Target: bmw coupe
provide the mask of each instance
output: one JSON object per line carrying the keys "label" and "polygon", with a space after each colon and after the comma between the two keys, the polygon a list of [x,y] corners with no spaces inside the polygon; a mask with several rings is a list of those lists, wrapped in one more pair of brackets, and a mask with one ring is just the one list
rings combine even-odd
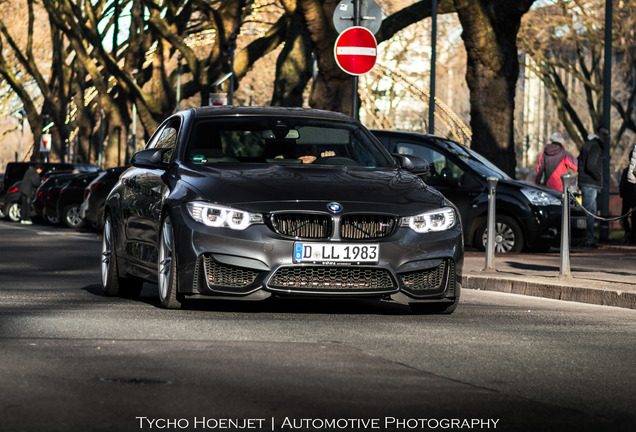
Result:
{"label": "bmw coupe", "polygon": [[413,313],[452,313],[459,301],[464,253],[461,223],[456,209],[444,196],[419,178],[430,169],[426,161],[411,155],[390,155],[365,127],[347,115],[311,109],[231,106],[195,108],[179,111],[162,123],[144,148],[133,155],[130,167],[111,191],[105,203],[101,269],[103,290],[107,296],[138,296],[144,282],[156,283],[161,306],[178,309],[188,299],[260,300],[282,296],[375,298],[408,304]]}

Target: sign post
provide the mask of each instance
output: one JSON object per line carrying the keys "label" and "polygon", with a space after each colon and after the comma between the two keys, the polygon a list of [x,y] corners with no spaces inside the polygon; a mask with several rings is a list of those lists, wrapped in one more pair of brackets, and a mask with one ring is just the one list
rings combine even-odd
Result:
{"label": "sign post", "polygon": [[369,72],[375,65],[377,57],[377,43],[373,34],[367,28],[359,26],[355,26],[347,29],[338,36],[334,48],[334,53],[337,65],[345,72],[354,76],[354,82],[352,106],[352,116],[357,119],[358,117],[358,77]]}
{"label": "sign post", "polygon": [[339,67],[347,73],[353,75],[352,108],[352,116],[358,119],[358,76],[370,71],[375,64],[377,53],[377,44],[374,35],[379,29],[382,21],[382,13],[375,0],[342,0],[338,5],[334,13],[333,20],[334,26],[340,34],[334,48],[335,59]]}
{"label": "sign post", "polygon": [[[341,33],[351,26],[362,26],[368,28],[374,35],[378,31],[381,25],[383,15],[381,9],[375,1],[371,0],[342,0],[337,6],[334,12],[333,19],[334,26],[338,33]],[[354,12],[357,6],[357,14]],[[356,15],[358,19],[356,23]]]}

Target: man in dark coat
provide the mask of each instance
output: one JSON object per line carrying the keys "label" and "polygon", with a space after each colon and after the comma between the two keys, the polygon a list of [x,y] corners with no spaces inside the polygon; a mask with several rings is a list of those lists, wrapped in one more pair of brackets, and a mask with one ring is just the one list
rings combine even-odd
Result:
{"label": "man in dark coat", "polygon": [[43,170],[43,165],[38,163],[34,166],[29,167],[25,173],[19,188],[20,192],[21,218],[21,224],[32,224],[31,219],[31,204],[37,189],[41,183],[41,174]]}
{"label": "man in dark coat", "polygon": [[594,231],[595,216],[597,213],[597,199],[598,191],[602,189],[603,181],[603,148],[609,136],[608,130],[604,127],[597,128],[597,133],[588,135],[588,139],[581,148],[578,160],[578,166],[579,172],[578,179],[578,183],[582,196],[582,205],[590,214],[587,215],[587,228],[585,246],[595,248],[596,246]]}

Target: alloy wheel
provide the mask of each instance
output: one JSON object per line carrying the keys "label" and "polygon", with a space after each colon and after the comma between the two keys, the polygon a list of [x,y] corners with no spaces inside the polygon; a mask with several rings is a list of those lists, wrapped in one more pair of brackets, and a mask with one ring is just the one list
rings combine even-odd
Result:
{"label": "alloy wheel", "polygon": [[104,224],[102,244],[101,270],[102,282],[102,286],[107,286],[110,270],[112,259],[112,224],[110,218],[107,218]]}
{"label": "alloy wheel", "polygon": [[[495,225],[495,253],[509,253],[514,247],[517,240],[516,238],[515,231],[511,227],[506,224],[498,221]],[[483,236],[483,245],[486,246],[487,236],[487,230],[485,230]]]}
{"label": "alloy wheel", "polygon": [[159,265],[158,286],[160,298],[163,300],[167,299],[172,281],[172,265],[174,241],[172,227],[170,220],[166,219],[163,224],[161,232],[161,238],[159,250]]}
{"label": "alloy wheel", "polygon": [[81,217],[80,210],[79,206],[71,206],[66,210],[65,220],[67,224],[70,228],[76,228],[82,225],[83,221]]}
{"label": "alloy wheel", "polygon": [[19,203],[15,202],[11,204],[10,205],[7,213],[9,219],[14,222],[19,222],[21,219],[21,207]]}

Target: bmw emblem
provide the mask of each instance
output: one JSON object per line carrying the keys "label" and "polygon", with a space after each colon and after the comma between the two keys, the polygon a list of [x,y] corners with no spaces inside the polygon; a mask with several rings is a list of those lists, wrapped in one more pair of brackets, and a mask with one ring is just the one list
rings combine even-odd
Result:
{"label": "bmw emblem", "polygon": [[332,202],[328,204],[327,207],[332,213],[339,213],[341,210],[342,212],[342,205],[336,202]]}

